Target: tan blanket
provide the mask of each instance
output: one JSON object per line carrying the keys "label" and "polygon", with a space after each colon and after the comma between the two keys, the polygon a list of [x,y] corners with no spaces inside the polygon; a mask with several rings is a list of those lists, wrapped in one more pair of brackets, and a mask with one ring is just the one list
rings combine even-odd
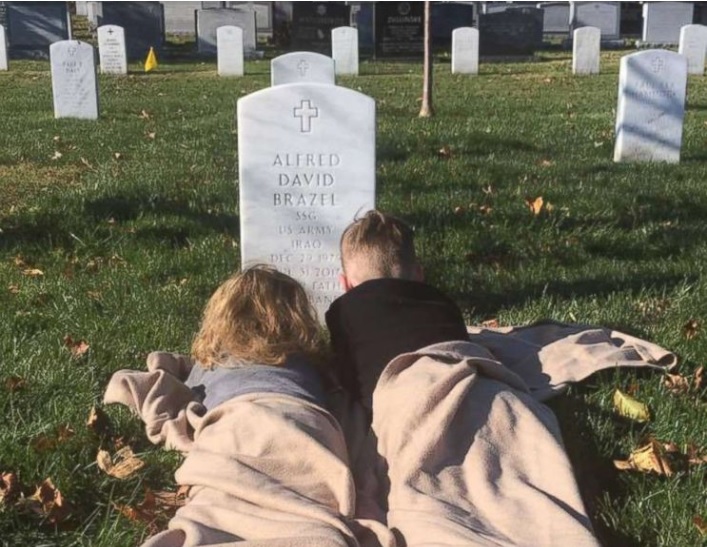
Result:
{"label": "tan blanket", "polygon": [[175,474],[178,485],[191,485],[187,502],[169,523],[169,528],[143,544],[150,547],[238,545],[242,547],[309,547],[371,545],[394,546],[394,541],[389,531],[381,524],[354,519],[355,496],[353,479],[348,465],[346,446],[340,426],[329,413],[312,404],[289,396],[265,393],[248,394],[233,399],[205,413],[202,405],[192,401],[191,391],[182,383],[191,365],[186,357],[165,353],[153,353],[148,358],[148,372],[119,371],[110,380],[104,399],[106,403],[123,403],[136,411],[145,423],[150,440],[186,452],[186,458]]}
{"label": "tan blanket", "polygon": [[[504,334],[497,331],[478,331],[478,343],[442,344],[394,359],[384,370],[373,398],[374,423],[367,432],[361,408],[345,404],[336,415],[346,431],[347,447],[340,426],[329,413],[300,400],[273,394],[251,394],[238,397],[206,413],[182,382],[192,365],[187,358],[159,352],[148,357],[148,372],[120,371],[109,382],[104,402],[127,404],[142,417],[150,440],[186,452],[186,459],[175,475],[179,485],[192,485],[187,504],[178,511],[168,530],[147,541],[149,547],[219,545],[295,547],[332,545],[435,546],[573,546],[596,545],[552,412],[539,401],[563,385],[607,366],[646,365],[672,366],[676,358],[656,346],[612,332],[601,342],[598,334],[563,331],[560,325],[538,325]],[[576,349],[590,339],[596,342],[587,365],[586,348]],[[602,360],[602,355],[630,355],[631,359]],[[384,522],[397,534],[397,541],[386,527],[372,519]],[[523,346],[536,357],[523,355]]]}

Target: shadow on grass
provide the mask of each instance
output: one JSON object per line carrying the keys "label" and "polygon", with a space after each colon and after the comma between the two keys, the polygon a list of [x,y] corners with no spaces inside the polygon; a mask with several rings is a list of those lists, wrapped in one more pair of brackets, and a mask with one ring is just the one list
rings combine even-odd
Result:
{"label": "shadow on grass", "polygon": [[614,466],[611,460],[604,455],[601,449],[598,435],[591,433],[597,427],[591,423],[590,415],[599,415],[602,420],[612,425],[614,439],[633,426],[629,421],[600,409],[596,406],[587,404],[581,394],[589,389],[583,386],[577,386],[571,392],[553,399],[547,403],[558,419],[567,454],[572,464],[580,492],[600,543],[605,547],[644,547],[645,544],[617,529],[611,527],[596,515],[601,513],[600,502],[607,494],[612,501],[621,504],[631,494],[619,479],[619,472]]}
{"label": "shadow on grass", "polygon": [[[135,232],[136,238],[150,241],[170,244],[174,249],[190,245],[189,240],[210,232],[225,233],[234,237],[239,235],[239,215],[207,212],[193,209],[186,201],[155,196],[138,197],[117,195],[86,202],[83,215],[74,215],[70,212],[45,212],[14,220],[14,224],[3,227],[0,249],[56,248],[72,250],[79,245],[83,235],[88,233],[90,238],[111,239],[113,227],[107,222],[111,219],[116,223],[136,220],[144,215],[168,217],[160,219],[160,226],[151,228],[138,228]],[[176,217],[188,221],[190,225],[170,226],[169,217]]]}

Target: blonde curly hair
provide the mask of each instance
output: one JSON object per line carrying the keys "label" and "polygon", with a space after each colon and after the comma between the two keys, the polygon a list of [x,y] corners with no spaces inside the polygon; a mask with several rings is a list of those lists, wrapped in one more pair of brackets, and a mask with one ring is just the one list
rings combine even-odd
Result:
{"label": "blonde curly hair", "polygon": [[204,310],[201,326],[192,343],[192,356],[205,368],[221,366],[230,358],[247,363],[270,365],[282,365],[290,353],[301,353],[314,357],[319,353],[321,346],[320,332],[315,312],[310,303],[304,289],[296,280],[266,265],[255,265],[237,273],[220,285],[209,300]]}

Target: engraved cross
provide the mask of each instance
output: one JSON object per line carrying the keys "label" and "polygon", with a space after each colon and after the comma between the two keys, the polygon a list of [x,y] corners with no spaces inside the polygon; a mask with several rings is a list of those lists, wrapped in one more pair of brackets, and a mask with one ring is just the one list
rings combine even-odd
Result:
{"label": "engraved cross", "polygon": [[300,118],[301,124],[300,132],[307,133],[311,132],[311,122],[312,118],[317,118],[319,114],[318,108],[312,106],[310,100],[302,100],[299,107],[295,107],[293,110],[293,117]]}
{"label": "engraved cross", "polygon": [[310,66],[309,65],[307,61],[303,59],[297,64],[297,68],[300,73],[301,76],[305,76]]}
{"label": "engraved cross", "polygon": [[115,32],[114,31],[111,27],[108,31],[108,34],[111,35]]}

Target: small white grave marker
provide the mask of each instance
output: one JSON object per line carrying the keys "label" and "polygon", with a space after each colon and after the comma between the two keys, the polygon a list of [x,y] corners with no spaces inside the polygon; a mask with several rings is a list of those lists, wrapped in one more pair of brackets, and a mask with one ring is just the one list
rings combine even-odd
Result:
{"label": "small white grave marker", "polygon": [[687,76],[687,60],[683,55],[665,50],[648,50],[622,57],[620,67],[614,162],[630,161],[643,162],[652,161],[679,162],[681,146]]}
{"label": "small white grave marker", "polygon": [[97,29],[100,65],[101,74],[117,74],[122,75],[127,74],[128,70],[127,65],[127,56],[124,29],[116,25],[103,25]]}
{"label": "small white grave marker", "polygon": [[600,70],[600,54],[601,30],[596,27],[582,27],[575,30],[573,34],[573,59],[572,68],[573,74],[578,75],[598,74]]}
{"label": "small white grave marker", "polygon": [[271,59],[271,86],[293,83],[312,83],[335,84],[335,68],[333,59],[322,54],[310,52],[293,52]]}
{"label": "small white grave marker", "polygon": [[463,27],[452,30],[452,74],[478,74],[479,54],[479,31],[471,27]]}
{"label": "small white grave marker", "polygon": [[55,118],[65,118],[98,119],[98,95],[94,48],[89,44],[80,41],[66,40],[53,43],[50,47],[50,57],[54,110]]}
{"label": "small white grave marker", "polygon": [[679,48],[678,52],[686,57],[688,62],[688,74],[704,75],[705,56],[707,49],[707,26],[696,24],[682,26],[680,33]]}
{"label": "small white grave marker", "polygon": [[228,25],[217,28],[217,62],[218,74],[221,76],[243,76],[244,70],[243,30],[236,26]]}
{"label": "small white grave marker", "polygon": [[335,73],[338,75],[358,75],[359,69],[358,29],[351,27],[338,27],[331,30],[332,42],[332,57],[335,63]]}
{"label": "small white grave marker", "polygon": [[0,24],[0,71],[8,71],[8,63],[7,44],[5,35],[5,31],[4,27]]}
{"label": "small white grave marker", "polygon": [[301,282],[306,288],[322,322],[327,308],[341,293],[338,278],[340,271],[339,240],[344,229],[356,216],[375,207],[375,104],[372,98],[343,87],[319,84],[292,84],[267,88],[240,99],[237,106],[241,239],[241,262],[243,266],[255,263],[270,264]]}

